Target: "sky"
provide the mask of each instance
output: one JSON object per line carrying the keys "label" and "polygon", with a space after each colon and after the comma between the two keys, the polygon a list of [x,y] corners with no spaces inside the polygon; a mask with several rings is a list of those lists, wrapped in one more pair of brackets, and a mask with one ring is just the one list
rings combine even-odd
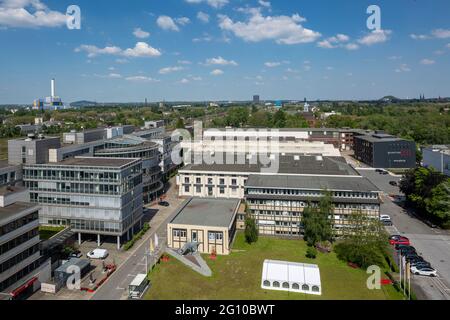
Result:
{"label": "sky", "polygon": [[[66,102],[81,100],[104,102],[174,101],[250,100],[257,93],[263,99],[311,100],[376,99],[389,95],[405,98],[450,96],[450,0],[370,0],[113,0],[0,0],[0,104],[17,103],[30,104],[34,99],[50,96],[50,78],[56,78],[56,93]],[[77,5],[81,12],[80,29],[68,29],[66,12],[69,5]],[[369,16],[367,10],[370,5],[379,5],[381,18],[379,28],[369,29],[367,23]]]}

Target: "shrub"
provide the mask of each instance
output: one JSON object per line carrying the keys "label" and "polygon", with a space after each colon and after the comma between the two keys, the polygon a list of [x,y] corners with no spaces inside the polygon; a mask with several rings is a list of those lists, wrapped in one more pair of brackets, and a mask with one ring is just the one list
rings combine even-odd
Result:
{"label": "shrub", "polygon": [[254,243],[258,241],[258,231],[255,220],[248,214],[245,220],[245,238],[247,243],[250,244]]}
{"label": "shrub", "polygon": [[150,228],[149,224],[147,223],[146,222],[141,230],[141,231],[134,235],[132,239],[125,244],[124,244],[123,248],[126,252],[127,251],[133,247],[136,241],[140,240],[143,236]]}
{"label": "shrub", "polygon": [[312,259],[316,259],[318,253],[316,248],[312,247],[308,247],[308,248],[306,252],[306,257]]}

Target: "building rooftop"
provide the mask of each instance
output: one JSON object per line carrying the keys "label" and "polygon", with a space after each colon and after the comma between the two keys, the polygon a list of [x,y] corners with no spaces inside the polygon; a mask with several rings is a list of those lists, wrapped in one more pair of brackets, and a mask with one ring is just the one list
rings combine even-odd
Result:
{"label": "building rooftop", "polygon": [[13,193],[20,192],[27,190],[26,188],[19,186],[2,186],[4,187],[0,187],[0,196],[5,196],[9,195]]}
{"label": "building rooftop", "polygon": [[405,140],[391,135],[385,134],[373,134],[371,135],[364,135],[358,136],[355,138],[371,142],[388,142],[403,141],[407,141]]}
{"label": "building rooftop", "polygon": [[[290,155],[279,155],[279,167],[277,171],[278,174],[319,175],[360,176],[358,172],[346,162],[345,158],[341,157],[302,156]],[[190,164],[179,171],[195,171],[218,172],[237,172],[260,173],[265,168],[270,168],[271,165],[262,165],[258,159],[257,164],[251,164],[249,159],[245,159],[246,164]],[[238,163],[237,156],[236,154],[234,163]],[[277,160],[271,160],[272,163]]]}
{"label": "building rooftop", "polygon": [[229,227],[233,220],[241,200],[233,199],[220,199],[192,198],[185,201],[179,209],[175,217],[171,222],[172,224],[193,225],[215,227]]}
{"label": "building rooftop", "polygon": [[362,177],[335,177],[313,176],[294,176],[272,175],[250,175],[246,184],[246,188],[265,188],[288,189],[324,190],[326,189],[330,191],[336,190],[337,191],[350,191],[373,192],[379,192],[378,188],[366,178]]}
{"label": "building rooftop", "polygon": [[17,202],[15,203],[10,205],[6,207],[0,207],[0,225],[4,224],[5,222],[10,220],[13,217],[28,209],[34,208],[38,209],[40,207],[35,204],[24,202]]}
{"label": "building rooftop", "polygon": [[133,163],[134,162],[138,162],[142,160],[133,158],[132,159],[126,158],[113,158],[91,157],[76,157],[74,158],[69,158],[60,162],[56,163],[49,163],[41,165],[43,166],[49,166],[53,167],[58,166],[68,166],[89,167],[106,167],[119,168]]}

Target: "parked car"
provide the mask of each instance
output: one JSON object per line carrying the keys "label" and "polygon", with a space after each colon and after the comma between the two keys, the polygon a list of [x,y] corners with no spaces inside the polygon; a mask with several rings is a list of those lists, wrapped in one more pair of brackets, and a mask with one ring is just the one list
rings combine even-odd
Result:
{"label": "parked car", "polygon": [[426,224],[431,228],[436,229],[438,226],[430,221],[429,220],[425,220],[424,223]]}
{"label": "parked car", "polygon": [[403,237],[403,236],[401,237],[396,240],[390,240],[390,244],[393,245],[401,244],[410,246],[410,241],[407,237]]}
{"label": "parked car", "polygon": [[427,267],[431,268],[431,264],[429,262],[425,261],[417,261],[410,263],[412,267],[413,266],[420,269],[420,268]]}
{"label": "parked car", "polygon": [[69,257],[68,255],[69,259],[74,258],[82,258],[83,254],[82,255],[81,251],[77,250],[75,251],[70,254],[69,253]]}
{"label": "parked car", "polygon": [[393,222],[390,220],[383,220],[381,221],[384,226],[393,226]]}
{"label": "parked car", "polygon": [[164,207],[168,207],[171,205],[166,201],[161,201],[157,204]]}
{"label": "parked car", "polygon": [[385,171],[381,169],[380,169],[378,169],[374,170],[378,173],[381,173]]}
{"label": "parked car", "polygon": [[403,255],[413,254],[417,254],[417,252],[415,248],[413,247],[403,247],[399,249],[400,253]]}
{"label": "parked car", "polygon": [[413,274],[418,275],[434,277],[438,276],[437,275],[437,271],[433,268],[429,267],[425,267],[419,268],[414,266],[410,268],[410,269]]}
{"label": "parked car", "polygon": [[102,260],[107,258],[109,254],[107,250],[105,249],[96,249],[92,251],[88,253],[87,252],[87,257],[91,259],[102,259]]}
{"label": "parked car", "polygon": [[380,218],[381,221],[385,220],[389,220],[390,222],[391,218],[389,215],[381,215]]}
{"label": "parked car", "polygon": [[391,181],[388,183],[392,186],[398,186],[398,183],[395,181]]}

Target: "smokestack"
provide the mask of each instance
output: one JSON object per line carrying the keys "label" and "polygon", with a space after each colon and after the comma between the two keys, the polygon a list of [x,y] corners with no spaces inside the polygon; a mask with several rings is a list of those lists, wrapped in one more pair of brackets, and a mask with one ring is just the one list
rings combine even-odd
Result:
{"label": "smokestack", "polygon": [[52,79],[51,82],[51,96],[52,98],[56,96],[55,91],[55,79]]}

